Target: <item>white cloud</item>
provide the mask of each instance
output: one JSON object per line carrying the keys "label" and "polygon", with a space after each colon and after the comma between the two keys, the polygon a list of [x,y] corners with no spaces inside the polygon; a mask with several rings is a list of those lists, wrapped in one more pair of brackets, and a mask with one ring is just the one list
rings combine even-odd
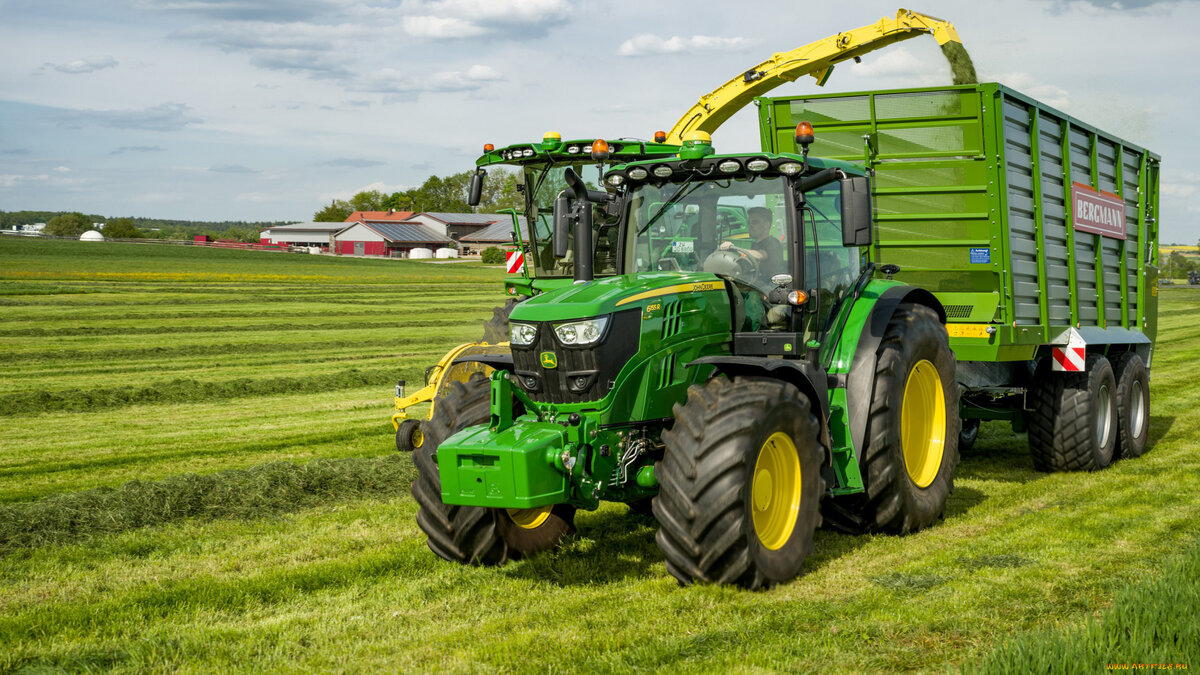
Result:
{"label": "white cloud", "polygon": [[879,53],[863,57],[863,63],[848,62],[838,66],[839,75],[843,68],[856,75],[871,77],[885,77],[911,74],[915,72],[928,69],[930,66],[914,55],[907,49],[903,47],[895,47]]}
{"label": "white cloud", "polygon": [[178,131],[191,124],[199,123],[204,121],[189,114],[191,108],[185,104],[167,102],[159,105],[137,110],[64,110],[58,113],[61,125],[75,129],[87,126],[96,126],[119,129],[131,129],[151,131]]}
{"label": "white cloud", "polygon": [[1039,79],[1028,73],[1022,72],[1012,72],[1010,73],[1001,73],[994,78],[990,78],[986,81],[994,79],[1005,84],[1046,104],[1064,111],[1070,107],[1071,101],[1069,92],[1055,85],[1043,83]]}
{"label": "white cloud", "polygon": [[352,89],[359,91],[398,95],[415,95],[427,92],[444,92],[475,91],[489,83],[502,80],[502,74],[487,65],[471,65],[466,71],[443,71],[417,77],[405,72],[390,68],[381,69],[351,85]]}
{"label": "white cloud", "polygon": [[74,61],[58,64],[47,62],[44,66],[55,70],[59,72],[70,74],[82,74],[89,73],[117,66],[118,62],[113,56],[104,56],[102,57],[79,59]]}
{"label": "white cloud", "polygon": [[258,170],[252,169],[243,165],[235,164],[221,164],[219,165],[214,165],[209,168],[209,172],[244,174],[251,174],[260,173]]}
{"label": "white cloud", "polygon": [[621,44],[617,52],[620,56],[643,56],[655,54],[665,54],[710,51],[739,51],[747,48],[751,42],[744,37],[719,37],[700,35],[688,37],[675,36],[668,38],[662,38],[653,34],[646,33],[634,36]]}
{"label": "white cloud", "polygon": [[1182,198],[1186,198],[1196,193],[1200,188],[1200,173],[1189,171],[1178,171],[1171,174],[1171,180],[1162,182],[1160,186],[1161,193],[1166,196]]}
{"label": "white cloud", "polygon": [[404,5],[408,13],[403,20],[404,31],[415,38],[448,39],[495,35],[501,37],[524,37],[544,33],[554,22],[566,22],[570,8],[566,0],[435,0],[431,2],[411,2]]}
{"label": "white cloud", "polygon": [[406,16],[403,21],[404,31],[410,35],[438,39],[475,37],[484,34],[487,29],[482,26],[467,20],[454,17],[425,16]]}

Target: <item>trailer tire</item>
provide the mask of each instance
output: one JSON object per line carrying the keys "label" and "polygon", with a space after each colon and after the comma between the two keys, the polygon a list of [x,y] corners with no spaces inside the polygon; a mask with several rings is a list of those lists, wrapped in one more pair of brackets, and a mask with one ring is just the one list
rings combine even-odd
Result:
{"label": "trailer tire", "polygon": [[820,523],[819,502],[825,486],[820,473],[822,456],[818,422],[806,397],[793,385],[771,378],[741,377],[731,380],[719,377],[689,388],[686,403],[674,405],[675,424],[662,435],[667,450],[654,469],[661,488],[651,507],[660,526],[655,539],[665,558],[668,571],[682,584],[703,583],[735,584],[753,590],[789,581],[799,575],[813,544],[813,533]]}
{"label": "trailer tire", "polygon": [[1045,472],[1068,471],[1095,471],[1107,467],[1114,457],[1117,441],[1118,418],[1116,384],[1111,363],[1101,354],[1091,353],[1086,356],[1084,373],[1050,373],[1045,365],[1030,390],[1033,408],[1028,415],[1028,436],[1032,459],[1036,469]]}
{"label": "trailer tire", "polygon": [[404,419],[399,425],[396,434],[396,443],[398,451],[403,452],[412,452],[423,444],[423,432],[419,419]]}
{"label": "trailer tire", "polygon": [[1114,367],[1118,417],[1118,444],[1115,456],[1122,458],[1132,458],[1140,456],[1146,451],[1149,421],[1149,401],[1148,372],[1142,359],[1134,352],[1127,352],[1118,358]]}
{"label": "trailer tire", "polygon": [[934,310],[921,304],[900,303],[889,322],[878,350],[864,449],[860,462],[865,493],[827,498],[821,506],[826,520],[834,529],[850,533],[881,532],[905,534],[928,527],[944,516],[945,504],[953,486],[953,474],[959,458],[959,390],[955,375],[956,359],[949,346],[947,330]]}
{"label": "trailer tire", "polygon": [[493,308],[493,316],[484,323],[483,341],[492,344],[510,341],[509,317],[514,306],[518,304],[518,300],[509,297],[503,306]]}

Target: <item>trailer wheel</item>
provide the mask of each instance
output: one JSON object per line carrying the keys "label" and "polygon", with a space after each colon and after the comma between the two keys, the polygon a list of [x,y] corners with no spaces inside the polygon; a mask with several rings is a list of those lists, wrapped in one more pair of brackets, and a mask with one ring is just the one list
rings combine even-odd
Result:
{"label": "trailer wheel", "polygon": [[821,507],[827,521],[836,529],[856,534],[873,531],[906,534],[929,526],[944,515],[945,504],[953,485],[953,473],[959,459],[959,391],[955,376],[956,359],[949,347],[947,331],[935,311],[923,305],[902,302],[891,319],[879,348],[864,447],[860,462],[865,493],[827,498]]}
{"label": "trailer wheel", "polygon": [[741,377],[733,380],[718,378],[689,388],[686,403],[674,406],[675,424],[662,435],[667,450],[655,470],[661,487],[651,506],[660,526],[656,540],[665,557],[668,571],[683,585],[700,582],[732,584],[754,589],[789,581],[800,574],[806,557],[811,553],[814,530],[820,525],[819,502],[825,488],[820,473],[822,453],[818,438],[818,423],[805,396],[793,385],[768,378]]}
{"label": "trailer wheel", "polygon": [[510,341],[509,317],[514,306],[519,303],[517,299],[509,298],[503,306],[493,308],[493,317],[484,322],[484,329],[483,342],[494,344]]}
{"label": "trailer wheel", "polygon": [[1118,415],[1116,382],[1110,362],[1102,354],[1087,354],[1084,373],[1050,373],[1045,366],[1030,389],[1033,409],[1028,415],[1028,435],[1032,458],[1036,469],[1042,471],[1100,470],[1111,464],[1117,444]]}
{"label": "trailer wheel", "polygon": [[414,419],[405,419],[400,423],[396,433],[396,441],[397,449],[401,452],[411,452],[420,447],[423,443],[423,432],[421,428],[420,420]]}
{"label": "trailer wheel", "polygon": [[1146,451],[1149,421],[1149,398],[1148,373],[1141,358],[1135,352],[1128,352],[1117,359],[1114,369],[1117,384],[1116,393],[1118,416],[1118,436],[1117,457],[1130,458],[1141,456]]}

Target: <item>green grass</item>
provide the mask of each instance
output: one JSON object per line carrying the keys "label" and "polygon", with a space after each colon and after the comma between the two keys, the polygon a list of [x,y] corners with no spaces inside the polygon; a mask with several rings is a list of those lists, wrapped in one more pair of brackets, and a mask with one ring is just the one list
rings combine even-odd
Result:
{"label": "green grass", "polygon": [[[497,568],[469,568],[442,562],[424,545],[404,477],[413,475],[409,458],[395,455],[389,419],[393,379],[413,380],[450,345],[477,337],[502,277],[493,269],[216,250],[0,240],[0,349],[0,400],[46,395],[93,404],[0,414],[0,515],[30,528],[39,512],[55,537],[15,540],[0,557],[0,670],[241,672],[252,671],[646,672],[797,671],[872,672],[965,670],[1091,672],[1109,662],[1189,662],[1200,667],[1195,645],[1161,640],[1195,635],[1196,536],[1200,533],[1200,387],[1194,365],[1200,357],[1200,289],[1163,289],[1160,338],[1153,368],[1151,450],[1096,474],[1040,474],[1033,470],[1023,438],[1000,424],[985,423],[976,450],[962,459],[944,523],[915,535],[851,537],[819,530],[805,577],[760,594],[719,587],[679,588],[663,567],[651,521],[615,504],[577,516],[578,534],[560,551]],[[195,391],[179,400],[147,397],[113,401],[86,391],[137,393],[178,380],[196,382]],[[343,475],[319,490],[255,476]],[[54,523],[83,503],[93,511],[67,528]],[[360,492],[373,461],[392,471]],[[177,274],[177,278],[107,278],[113,272]],[[163,495],[198,493],[207,495],[178,508]],[[353,369],[379,380],[363,383],[331,377]],[[288,377],[313,389],[274,392]],[[277,275],[222,281],[213,275]]]}

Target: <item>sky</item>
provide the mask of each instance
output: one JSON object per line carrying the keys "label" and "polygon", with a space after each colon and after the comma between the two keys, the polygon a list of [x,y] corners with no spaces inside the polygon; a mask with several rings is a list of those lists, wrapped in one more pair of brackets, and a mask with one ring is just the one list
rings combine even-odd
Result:
{"label": "sky", "polygon": [[[552,129],[566,138],[651,137],[656,129],[668,129],[698,97],[776,53],[896,14],[897,2],[780,2],[687,0],[47,0],[0,0],[0,210],[74,210],[105,215],[200,220],[306,221],[324,204],[367,188],[389,192],[419,185],[429,176],[469,170],[484,145],[535,141]],[[1163,156],[1161,240],[1192,243],[1200,237],[1200,168],[1195,116],[1200,109],[1200,0],[1007,0],[1003,2],[925,0],[916,10],[954,22],[982,81],[999,81]],[[785,95],[950,84],[950,69],[932,37],[920,36],[839,66],[823,89],[808,76],[770,92]],[[718,152],[757,150],[757,120],[752,106],[735,116],[713,135]]]}

